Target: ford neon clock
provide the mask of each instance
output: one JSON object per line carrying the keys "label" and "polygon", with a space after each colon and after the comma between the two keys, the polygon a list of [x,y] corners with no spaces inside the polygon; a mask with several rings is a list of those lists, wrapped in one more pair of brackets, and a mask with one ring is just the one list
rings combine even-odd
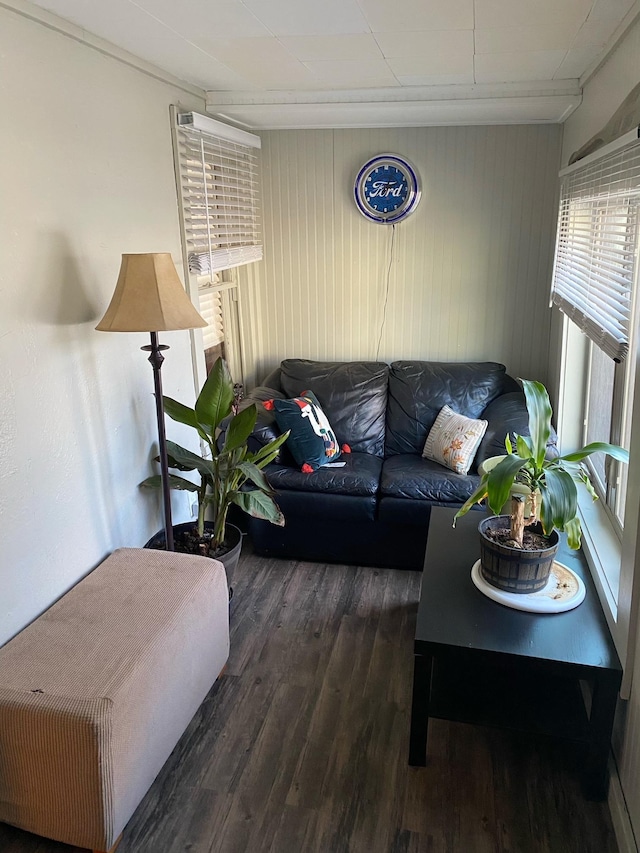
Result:
{"label": "ford neon clock", "polygon": [[394,224],[403,220],[415,210],[420,199],[421,192],[418,174],[414,166],[406,159],[394,154],[381,154],[370,159],[360,168],[354,184],[354,195],[357,207],[364,216],[373,222],[385,224]]}

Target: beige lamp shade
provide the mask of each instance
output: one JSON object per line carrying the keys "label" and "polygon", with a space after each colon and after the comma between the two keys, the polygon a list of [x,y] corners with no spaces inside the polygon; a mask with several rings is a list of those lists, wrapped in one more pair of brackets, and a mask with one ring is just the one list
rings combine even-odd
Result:
{"label": "beige lamp shade", "polygon": [[205,327],[207,323],[196,310],[184,289],[178,275],[170,253],[147,253],[143,254],[123,254],[120,271],[115,290],[106,313],[95,329],[102,331],[135,332],[155,332]]}

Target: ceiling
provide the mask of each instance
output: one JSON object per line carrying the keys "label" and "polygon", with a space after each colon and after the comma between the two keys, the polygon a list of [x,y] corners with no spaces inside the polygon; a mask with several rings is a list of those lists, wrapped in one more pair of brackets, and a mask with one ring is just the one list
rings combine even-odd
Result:
{"label": "ceiling", "polygon": [[207,112],[253,128],[290,127],[363,127],[563,121],[580,103],[580,80],[598,64],[640,12],[640,0],[108,0],[35,0],[35,4],[207,92]]}

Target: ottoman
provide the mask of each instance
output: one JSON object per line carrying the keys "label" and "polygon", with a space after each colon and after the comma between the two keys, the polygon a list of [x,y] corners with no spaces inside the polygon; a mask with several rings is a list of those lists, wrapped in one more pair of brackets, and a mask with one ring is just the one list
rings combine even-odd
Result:
{"label": "ottoman", "polygon": [[111,849],[225,664],[229,653],[228,594],[224,566],[213,559],[144,549],[119,549],[0,650],[0,820],[45,837],[98,851]]}

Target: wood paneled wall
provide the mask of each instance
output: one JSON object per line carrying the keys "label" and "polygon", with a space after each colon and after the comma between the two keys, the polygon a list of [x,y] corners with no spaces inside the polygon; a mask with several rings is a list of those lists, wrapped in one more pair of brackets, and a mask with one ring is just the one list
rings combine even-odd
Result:
{"label": "wood paneled wall", "polygon": [[[262,133],[262,183],[265,260],[240,272],[247,383],[252,384],[287,356],[334,360],[419,358],[458,361],[470,359],[503,361],[511,374],[546,381],[550,324],[549,291],[554,242],[561,127],[533,125],[521,126],[407,128],[399,129],[274,131]],[[352,191],[355,174],[366,158],[387,151],[409,157],[422,177],[422,199],[415,214],[394,228],[368,222],[355,207]]]}

